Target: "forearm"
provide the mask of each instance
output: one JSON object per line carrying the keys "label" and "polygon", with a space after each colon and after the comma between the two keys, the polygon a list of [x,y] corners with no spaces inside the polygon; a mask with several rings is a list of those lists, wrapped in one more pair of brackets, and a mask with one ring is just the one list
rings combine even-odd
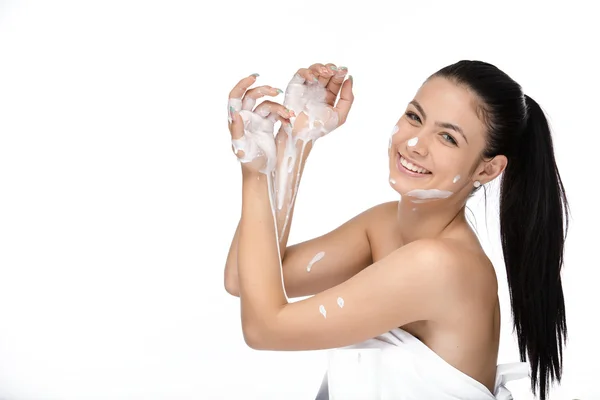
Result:
{"label": "forearm", "polygon": [[277,248],[275,228],[268,191],[267,175],[261,174],[251,174],[243,178],[242,215],[239,228],[238,249],[238,270],[242,320],[244,327],[252,326],[270,315],[274,314],[279,307],[288,303],[282,284],[281,265]]}
{"label": "forearm", "polygon": [[281,258],[283,260],[287,246],[295,205],[296,198],[306,161],[312,149],[312,141],[305,142],[301,141],[292,141],[288,144],[289,136],[285,140],[279,143],[277,168],[275,178],[275,190],[276,194],[275,211],[277,222],[278,234]]}
{"label": "forearm", "polygon": [[227,257],[226,262],[224,273],[224,284],[226,291],[230,294],[234,296],[239,296],[238,273],[237,259],[238,251],[238,241],[239,235],[240,223],[238,223],[229,250]]}
{"label": "forearm", "polygon": [[[312,149],[312,143],[308,142],[302,150],[302,142],[298,141],[296,147],[296,156],[293,157],[294,163],[292,169],[288,168],[287,162],[284,162],[284,151],[283,147],[279,153],[278,165],[275,175],[275,190],[279,189],[278,195],[274,196],[274,204],[277,221],[280,255],[282,262],[284,258],[288,240],[295,203],[296,196],[307,158]],[[231,243],[227,258],[224,274],[224,284],[227,292],[234,296],[239,296],[238,259],[237,261],[238,249],[238,244],[240,224],[238,224]],[[285,146],[285,142],[281,142],[281,146]]]}

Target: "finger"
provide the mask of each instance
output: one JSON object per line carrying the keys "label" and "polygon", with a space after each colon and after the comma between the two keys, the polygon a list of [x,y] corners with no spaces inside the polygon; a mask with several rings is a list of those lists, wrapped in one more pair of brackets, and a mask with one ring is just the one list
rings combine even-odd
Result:
{"label": "finger", "polygon": [[[248,142],[247,137],[245,136],[240,137],[242,138],[234,139],[232,138],[231,144],[233,153],[238,157],[238,160],[242,160],[246,157],[245,156],[246,153],[244,149],[246,149]],[[239,118],[239,113],[238,116]]]}
{"label": "finger", "polygon": [[244,94],[248,88],[255,82],[259,74],[251,74],[251,75],[240,80],[233,89],[229,92],[228,107],[228,120],[230,124],[232,122],[232,118],[231,114],[232,110],[238,111],[239,112],[242,108],[242,103],[241,99]]}
{"label": "finger", "polygon": [[236,85],[231,91],[228,98],[236,98],[241,99],[244,94],[248,88],[254,83],[255,83],[256,79],[260,74],[253,74],[240,80]]}
{"label": "finger", "polygon": [[296,75],[298,75],[303,78],[305,82],[301,82],[304,83],[314,83],[318,82],[317,74],[316,76],[310,69],[305,68],[301,68],[297,71]]}
{"label": "finger", "polygon": [[349,78],[343,83],[340,92],[340,97],[337,103],[335,108],[338,113],[339,121],[339,125],[342,125],[346,120],[354,100],[353,87],[353,78],[350,74]]}
{"label": "finger", "polygon": [[291,127],[290,119],[283,116],[279,113],[270,113],[267,117],[267,118],[273,125],[273,127],[275,123],[279,121],[282,125],[280,126],[284,127],[289,126]]}
{"label": "finger", "polygon": [[258,87],[247,90],[242,100],[242,110],[252,110],[255,104],[257,99],[261,98],[267,95],[272,96],[276,96],[284,92],[280,89],[271,87],[272,86],[264,85]]}
{"label": "finger", "polygon": [[327,87],[331,81],[339,71],[338,67],[335,64],[331,63],[326,63],[325,66],[324,72],[321,76],[323,77],[327,76],[327,79],[323,79],[323,81],[319,80],[323,85],[323,87]]}
{"label": "finger", "polygon": [[278,120],[283,122],[288,123],[290,118],[295,116],[294,111],[288,109],[284,106],[278,103],[269,100],[265,100],[259,105],[255,108],[254,112],[264,118],[269,119],[274,122]]}
{"label": "finger", "polygon": [[308,68],[317,76],[320,86],[326,87],[331,77],[333,76],[334,72],[330,67],[335,65],[330,63],[326,65],[319,63],[315,63]]}
{"label": "finger", "polygon": [[232,122],[229,124],[229,128],[231,135],[232,140],[237,140],[241,139],[244,135],[244,125],[243,120],[238,111],[232,109],[230,110]]}
{"label": "finger", "polygon": [[333,106],[336,100],[340,90],[342,84],[347,73],[347,67],[342,66],[337,69],[327,85],[326,100],[329,105]]}

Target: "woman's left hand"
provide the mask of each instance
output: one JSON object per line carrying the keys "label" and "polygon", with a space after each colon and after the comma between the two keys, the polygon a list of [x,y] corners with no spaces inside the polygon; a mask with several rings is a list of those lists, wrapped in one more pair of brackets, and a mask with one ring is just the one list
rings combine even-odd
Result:
{"label": "woman's left hand", "polygon": [[287,108],[295,112],[297,118],[292,118],[293,130],[293,136],[305,140],[315,140],[326,135],[345,123],[354,100],[354,95],[352,89],[352,78],[344,80],[348,71],[346,67],[337,68],[333,63],[326,64],[316,63],[307,68],[300,68],[292,78],[286,89],[284,104]]}
{"label": "woman's left hand", "polygon": [[256,100],[267,95],[276,96],[283,91],[266,85],[248,89],[256,80],[256,75],[251,75],[239,81],[229,94],[229,129],[231,134],[233,150],[241,163],[244,172],[268,174],[274,170],[277,162],[276,146],[274,136],[274,125],[278,121],[286,125],[290,124],[290,118],[295,114],[280,104],[267,99],[254,108]]}

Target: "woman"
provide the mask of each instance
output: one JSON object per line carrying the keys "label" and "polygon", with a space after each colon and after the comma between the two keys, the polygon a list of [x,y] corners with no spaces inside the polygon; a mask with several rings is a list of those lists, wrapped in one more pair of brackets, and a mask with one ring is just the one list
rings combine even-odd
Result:
{"label": "woman", "polygon": [[[502,245],[521,360],[530,359],[532,390],[545,400],[551,381],[561,381],[562,348],[567,332],[561,277],[565,226],[568,220],[568,205],[555,160],[549,126],[540,105],[523,93],[519,85],[495,66],[480,61],[461,61],[437,71],[425,81],[393,129],[389,147],[390,184],[402,200],[376,205],[323,236],[286,248],[294,202],[304,164],[316,140],[344,123],[353,102],[352,79],[344,80],[347,69],[319,64],[299,70],[288,86],[283,106],[267,100],[252,111],[255,99],[282,92],[267,85],[245,91],[257,80],[255,75],[242,79],[230,94],[230,127],[234,151],[242,165],[243,187],[242,216],[227,259],[224,282],[228,293],[240,296],[243,332],[247,344],[254,349],[283,350],[312,350],[349,346],[378,338],[398,346],[414,341],[426,348],[418,350],[443,362],[425,385],[402,383],[402,375],[387,380],[389,395],[403,398],[403,392],[436,394],[436,398],[507,398],[496,363],[499,345],[500,313],[495,270],[465,218],[465,205],[471,194],[501,175],[500,216]],[[445,386],[444,379],[437,379],[446,372],[463,383]],[[276,121],[283,122],[274,143],[271,130]],[[287,302],[288,297],[315,295],[293,303]]]}

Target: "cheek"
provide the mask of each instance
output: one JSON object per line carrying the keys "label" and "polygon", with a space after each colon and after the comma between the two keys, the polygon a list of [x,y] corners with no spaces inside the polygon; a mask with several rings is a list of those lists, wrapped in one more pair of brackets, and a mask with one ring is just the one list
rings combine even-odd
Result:
{"label": "cheek", "polygon": [[[434,144],[430,149],[430,153],[435,155],[435,160],[436,170],[439,172],[444,172],[444,174],[449,176],[451,180],[455,179],[458,181],[462,179],[469,174],[470,163],[466,162],[465,156],[459,149],[446,147],[442,144]],[[460,178],[456,178],[459,174]]]}
{"label": "cheek", "polygon": [[409,123],[403,118],[398,121],[395,127],[393,127],[392,132],[393,132],[392,139],[393,143],[403,142],[415,136],[418,132],[417,128],[416,128]]}
{"label": "cheek", "polygon": [[415,126],[411,125],[407,119],[405,118],[401,118],[397,123],[397,125],[400,131],[406,131],[415,130],[416,128]]}
{"label": "cheek", "polygon": [[453,184],[464,184],[466,180],[470,179],[473,172],[473,165],[465,154],[459,155],[460,156],[452,160],[452,167],[449,171],[449,177]]}
{"label": "cheek", "polygon": [[449,168],[448,178],[451,182],[452,185],[462,183],[464,180],[467,175],[468,177],[468,172],[466,166],[461,164],[462,163],[456,163],[451,167],[453,168]]}

